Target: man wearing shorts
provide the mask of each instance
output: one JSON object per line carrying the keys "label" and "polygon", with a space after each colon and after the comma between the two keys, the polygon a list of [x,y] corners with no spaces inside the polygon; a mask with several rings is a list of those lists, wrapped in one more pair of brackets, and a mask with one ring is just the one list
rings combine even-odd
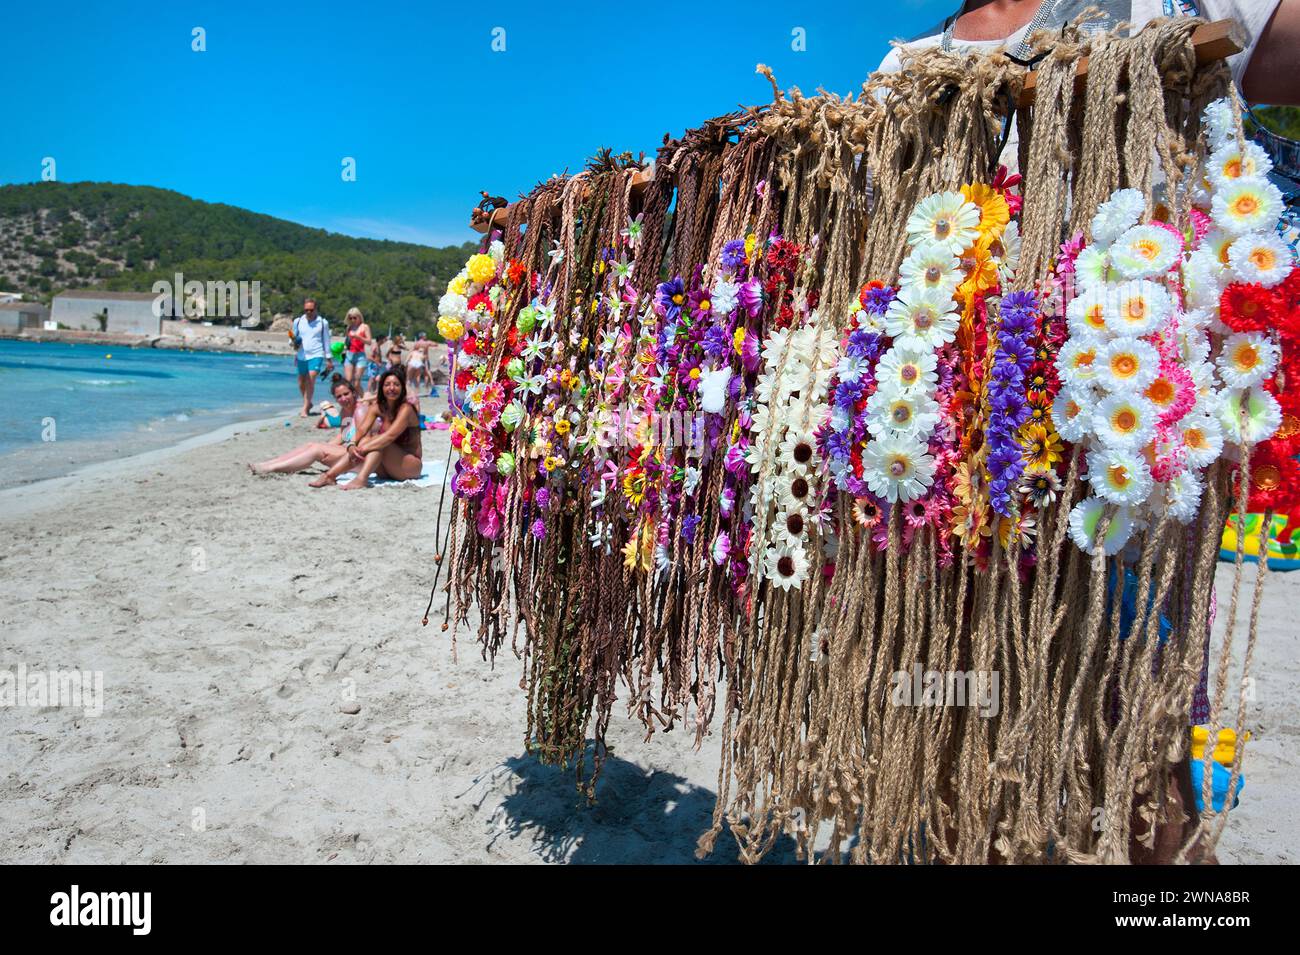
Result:
{"label": "man wearing shorts", "polygon": [[317,377],[323,373],[328,374],[333,368],[333,361],[328,359],[330,351],[330,336],[328,323],[317,311],[316,302],[310,298],[304,301],[304,313],[295,319],[293,326],[294,341],[297,346],[297,368],[299,389],[304,402],[299,417],[309,417]]}

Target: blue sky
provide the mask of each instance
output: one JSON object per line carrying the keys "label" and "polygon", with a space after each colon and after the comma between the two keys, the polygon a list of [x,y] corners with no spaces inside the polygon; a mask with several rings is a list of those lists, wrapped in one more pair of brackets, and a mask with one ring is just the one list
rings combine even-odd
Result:
{"label": "blue sky", "polygon": [[[853,93],[885,53],[888,39],[913,35],[949,13],[956,0],[898,0],[887,5],[766,3],[730,4],[362,3],[124,2],[7,5],[5,17],[6,90],[5,135],[0,143],[0,183],[36,181],[45,157],[55,158],[58,178],[154,185],[349,234],[441,244],[474,238],[465,223],[480,188],[512,198],[554,172],[577,169],[601,145],[653,155],[666,131],[675,135],[715,114],[770,99],[770,86],[753,71],[758,61],[772,66],[781,85]],[[206,31],[206,53],[191,50],[195,26]],[[343,157],[355,158],[356,181],[341,177]],[[792,50],[794,28],[805,30],[806,51]],[[505,52],[493,52],[493,30],[504,28]]]}

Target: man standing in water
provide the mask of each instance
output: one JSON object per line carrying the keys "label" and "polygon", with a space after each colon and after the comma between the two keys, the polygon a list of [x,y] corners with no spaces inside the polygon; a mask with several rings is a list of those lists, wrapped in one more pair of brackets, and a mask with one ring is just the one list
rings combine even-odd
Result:
{"label": "man standing in water", "polygon": [[333,361],[328,359],[330,351],[330,336],[328,322],[318,314],[315,300],[309,298],[304,301],[304,313],[294,320],[293,329],[294,342],[297,347],[296,357],[299,389],[304,402],[299,417],[306,417],[310,415],[316,380],[323,373],[327,375],[333,368]]}

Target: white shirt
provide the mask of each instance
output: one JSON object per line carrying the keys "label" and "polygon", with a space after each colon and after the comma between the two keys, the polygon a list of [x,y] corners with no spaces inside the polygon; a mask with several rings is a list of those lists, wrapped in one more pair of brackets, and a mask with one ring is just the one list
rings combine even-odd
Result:
{"label": "white shirt", "polygon": [[299,338],[300,344],[297,351],[297,359],[303,361],[315,358],[326,358],[329,353],[330,338],[328,322],[318,312],[315,321],[309,320],[305,314],[300,315],[294,322],[294,334]]}

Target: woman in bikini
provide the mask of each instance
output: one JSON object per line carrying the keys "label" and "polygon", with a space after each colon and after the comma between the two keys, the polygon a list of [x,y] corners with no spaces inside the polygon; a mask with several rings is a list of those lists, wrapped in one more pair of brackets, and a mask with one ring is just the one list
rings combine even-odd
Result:
{"label": "woman in bikini", "polygon": [[356,439],[355,420],[364,413],[358,389],[340,375],[334,374],[332,381],[332,393],[338,405],[339,430],[329,442],[309,442],[274,458],[255,464],[248,464],[253,474],[263,475],[273,473],[290,473],[304,470],[318,463],[332,466],[347,458],[346,445]]}
{"label": "woman in bikini", "polygon": [[372,339],[370,328],[365,322],[361,311],[354,307],[347,312],[346,347],[344,359],[344,375],[349,384],[360,390],[364,364],[367,360],[367,351]]}
{"label": "woman in bikini", "polygon": [[[323,475],[310,483],[313,488],[335,484],[339,475],[355,469],[355,477],[342,487],[346,490],[365,488],[370,475],[397,480],[408,480],[420,476],[423,467],[421,436],[418,412],[408,400],[404,375],[400,370],[390,369],[381,374],[374,403],[368,403],[357,432],[366,437],[345,444],[346,457],[335,464]],[[369,431],[377,425],[379,429],[372,436]]]}

